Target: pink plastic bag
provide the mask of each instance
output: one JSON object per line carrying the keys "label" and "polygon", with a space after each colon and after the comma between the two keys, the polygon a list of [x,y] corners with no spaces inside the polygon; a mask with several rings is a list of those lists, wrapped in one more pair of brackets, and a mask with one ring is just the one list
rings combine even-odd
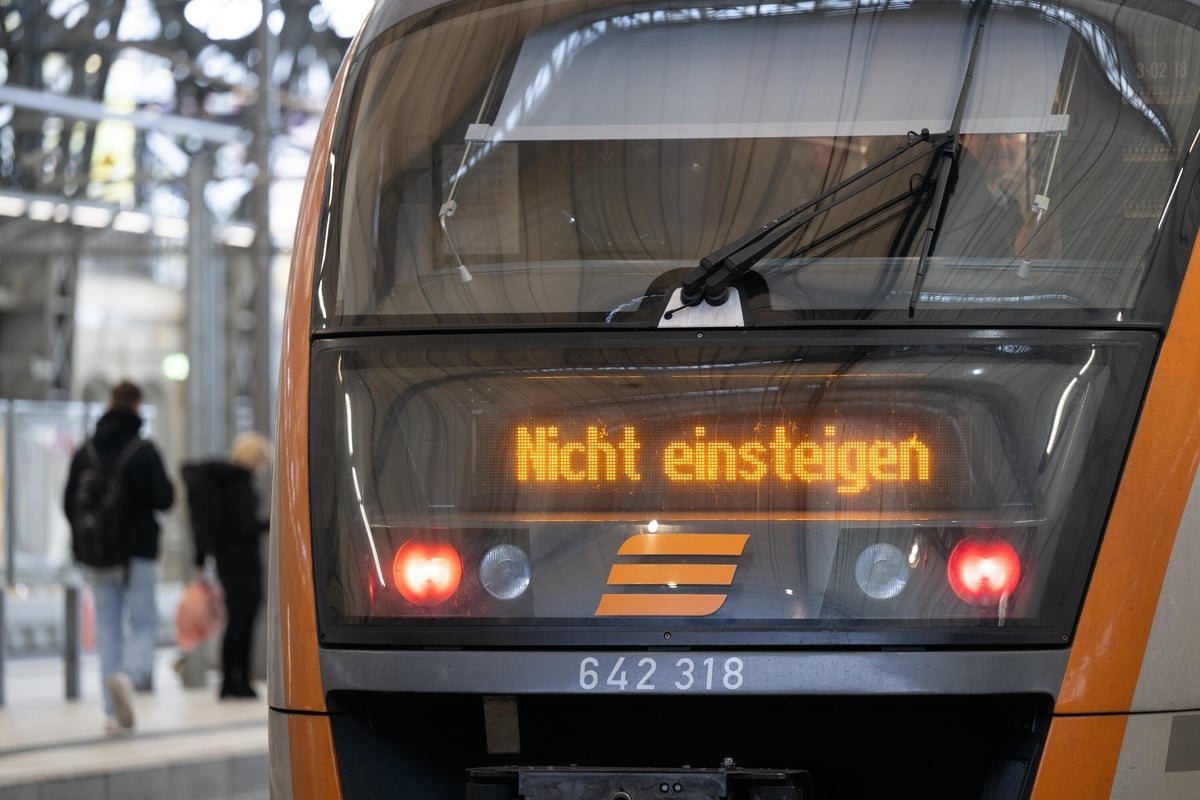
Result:
{"label": "pink plastic bag", "polygon": [[205,578],[199,577],[189,582],[185,588],[176,612],[175,625],[177,644],[185,652],[193,649],[208,639],[224,624],[225,610],[223,594],[219,587]]}

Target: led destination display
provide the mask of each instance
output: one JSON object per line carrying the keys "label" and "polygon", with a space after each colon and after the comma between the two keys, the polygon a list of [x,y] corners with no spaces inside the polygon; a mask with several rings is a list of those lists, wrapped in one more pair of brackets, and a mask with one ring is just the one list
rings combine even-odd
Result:
{"label": "led destination display", "polygon": [[623,509],[722,509],[829,510],[834,508],[916,510],[964,506],[969,494],[969,468],[962,435],[950,422],[893,414],[765,420],[722,416],[711,419],[577,420],[540,418],[505,422],[490,420],[477,422],[475,482],[480,501],[490,509],[596,510]]}

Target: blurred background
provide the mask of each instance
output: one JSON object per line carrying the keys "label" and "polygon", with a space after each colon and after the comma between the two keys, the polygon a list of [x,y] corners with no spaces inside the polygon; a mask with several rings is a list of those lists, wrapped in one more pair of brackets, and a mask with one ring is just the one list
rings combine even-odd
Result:
{"label": "blurred background", "polygon": [[[1,657],[62,651],[62,586],[75,583],[61,496],[70,457],[104,409],[111,385],[126,377],[142,385],[147,432],[159,445],[179,492],[178,466],[190,459],[224,454],[236,433],[253,428],[273,437],[282,301],[301,189],[320,115],[346,49],[372,4],[363,0],[0,0],[0,512],[0,553],[5,589]],[[162,639],[170,644],[170,601],[190,571],[190,546],[183,501],[164,517]]]}

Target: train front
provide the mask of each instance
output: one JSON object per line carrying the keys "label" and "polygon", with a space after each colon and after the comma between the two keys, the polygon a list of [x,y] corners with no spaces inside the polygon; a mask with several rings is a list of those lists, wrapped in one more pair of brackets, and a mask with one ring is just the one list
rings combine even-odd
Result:
{"label": "train front", "polygon": [[[1197,8],[1185,3],[1035,2],[616,2],[605,0],[379,2],[344,65],[315,153],[296,247],[283,361],[270,607],[272,796],[623,800],[1200,797],[1198,689],[1170,666],[1200,651],[1197,631],[1181,624],[1150,637],[1156,607],[1188,608],[1166,571],[1174,547],[1200,549],[1194,533],[1177,535],[1196,463],[1200,289],[1186,272],[1196,232]],[[1147,742],[1134,753],[1125,736],[1136,724]]]}

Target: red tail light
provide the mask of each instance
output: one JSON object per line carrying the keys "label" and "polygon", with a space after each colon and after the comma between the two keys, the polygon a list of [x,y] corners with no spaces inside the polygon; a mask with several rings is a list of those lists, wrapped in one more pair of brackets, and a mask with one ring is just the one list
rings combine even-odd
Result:
{"label": "red tail light", "polygon": [[966,602],[982,606],[995,605],[1014,591],[1019,583],[1021,568],[1019,557],[1011,544],[1002,540],[983,541],[966,539],[955,546],[948,560],[948,577],[950,585],[958,596]]}
{"label": "red tail light", "polygon": [[458,588],[462,575],[462,563],[459,554],[451,544],[441,540],[413,538],[404,543],[396,553],[393,563],[393,579],[400,593],[411,603],[423,606],[435,606],[450,598]]}

